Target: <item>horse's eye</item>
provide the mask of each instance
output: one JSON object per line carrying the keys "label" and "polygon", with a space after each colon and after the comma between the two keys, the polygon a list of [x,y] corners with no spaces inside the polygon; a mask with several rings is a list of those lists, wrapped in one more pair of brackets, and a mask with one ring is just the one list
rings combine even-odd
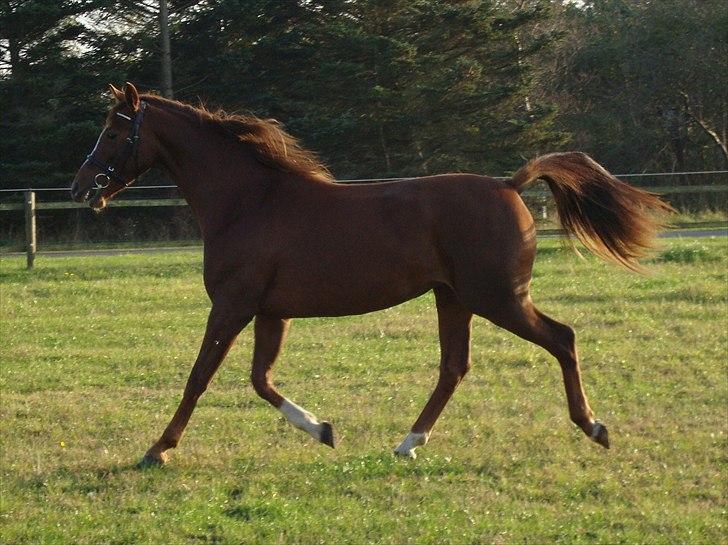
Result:
{"label": "horse's eye", "polygon": [[108,133],[107,134],[107,138],[112,140],[116,138],[117,137],[117,133],[110,132]]}

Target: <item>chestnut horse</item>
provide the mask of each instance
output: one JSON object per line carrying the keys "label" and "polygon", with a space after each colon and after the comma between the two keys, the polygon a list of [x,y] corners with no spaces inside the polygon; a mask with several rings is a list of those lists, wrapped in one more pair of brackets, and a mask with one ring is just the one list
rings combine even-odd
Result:
{"label": "chestnut horse", "polygon": [[194,409],[239,332],[255,318],[252,383],[256,393],[275,407],[295,426],[332,448],[335,443],[333,427],[281,395],[272,382],[271,369],[284,343],[290,318],[353,315],[384,309],[433,290],[437,306],[441,352],[439,379],[426,405],[395,453],[415,458],[415,448],[426,443],[435,422],[470,366],[470,330],[474,313],[547,350],[560,362],[571,420],[592,440],[608,449],[607,427],[595,420],[582,385],[573,329],[541,313],[531,301],[529,287],[536,246],[535,224],[519,193],[539,178],[545,180],[554,194],[562,227],[597,255],[635,270],[661,224],[659,216],[670,208],[655,196],[621,182],[582,152],[557,153],[536,157],[505,181],[472,174],[447,174],[387,183],[352,185],[337,184],[315,155],[304,149],[274,121],[207,111],[152,95],[141,95],[128,82],[122,91],[110,86],[116,101],[93,150],[76,175],[71,190],[72,198],[99,210],[152,165],[165,168],[192,209],[200,225],[204,244],[204,284],[212,304],[202,345],[177,410],[161,436],[146,453],[141,464],[164,464],[168,450],[177,446]]}

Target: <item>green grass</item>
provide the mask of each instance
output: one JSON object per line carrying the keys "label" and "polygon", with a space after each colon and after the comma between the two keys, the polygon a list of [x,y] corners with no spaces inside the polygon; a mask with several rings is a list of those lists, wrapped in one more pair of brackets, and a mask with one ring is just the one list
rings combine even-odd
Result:
{"label": "green grass", "polygon": [[365,316],[294,321],[286,348],[274,371],[277,384],[285,395],[335,425],[342,441],[336,451],[321,446],[283,421],[279,413],[255,396],[248,382],[251,330],[244,331],[196,410],[184,439],[165,468],[138,470],[133,466],[161,432],[174,411],[198,347],[209,306],[201,282],[201,256],[191,252],[135,256],[37,259],[37,269],[27,272],[22,258],[4,258],[1,263],[0,424],[1,469],[0,540],[3,544],[290,543],[375,544],[726,543],[727,408],[728,244],[725,239],[670,240],[650,264],[651,276],[635,276],[591,258],[582,261],[553,241],[540,241],[532,292],[539,309],[576,328],[587,393],[598,417],[609,426],[612,450],[602,450],[569,423],[558,364],[545,352],[478,318],[473,325],[473,369],[456,393],[416,461],[396,459],[391,454],[420,411],[436,380],[438,352],[434,303],[430,294],[395,308]]}

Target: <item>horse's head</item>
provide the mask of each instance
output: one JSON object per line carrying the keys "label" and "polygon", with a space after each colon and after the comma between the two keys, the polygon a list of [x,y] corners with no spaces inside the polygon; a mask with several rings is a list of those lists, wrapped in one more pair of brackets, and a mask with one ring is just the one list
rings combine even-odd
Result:
{"label": "horse's head", "polygon": [[131,83],[126,83],[122,91],[110,85],[110,89],[116,101],[111,109],[95,146],[75,176],[71,189],[71,196],[75,202],[87,202],[95,210],[102,210],[111,198],[134,182],[138,176],[146,171],[152,166],[154,159],[154,138],[148,128],[145,130],[144,122],[147,104],[140,99],[137,89]]}

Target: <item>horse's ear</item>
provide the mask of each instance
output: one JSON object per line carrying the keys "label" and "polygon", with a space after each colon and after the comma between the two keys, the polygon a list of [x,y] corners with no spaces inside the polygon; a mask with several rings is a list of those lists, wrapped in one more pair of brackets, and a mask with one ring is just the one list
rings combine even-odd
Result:
{"label": "horse's ear", "polygon": [[140,100],[138,92],[136,88],[132,83],[126,82],[124,88],[125,98],[128,106],[135,112],[139,109],[140,104]]}
{"label": "horse's ear", "polygon": [[125,100],[125,96],[123,92],[115,87],[113,84],[109,84],[109,89],[111,93],[115,100],[119,103],[124,101]]}

